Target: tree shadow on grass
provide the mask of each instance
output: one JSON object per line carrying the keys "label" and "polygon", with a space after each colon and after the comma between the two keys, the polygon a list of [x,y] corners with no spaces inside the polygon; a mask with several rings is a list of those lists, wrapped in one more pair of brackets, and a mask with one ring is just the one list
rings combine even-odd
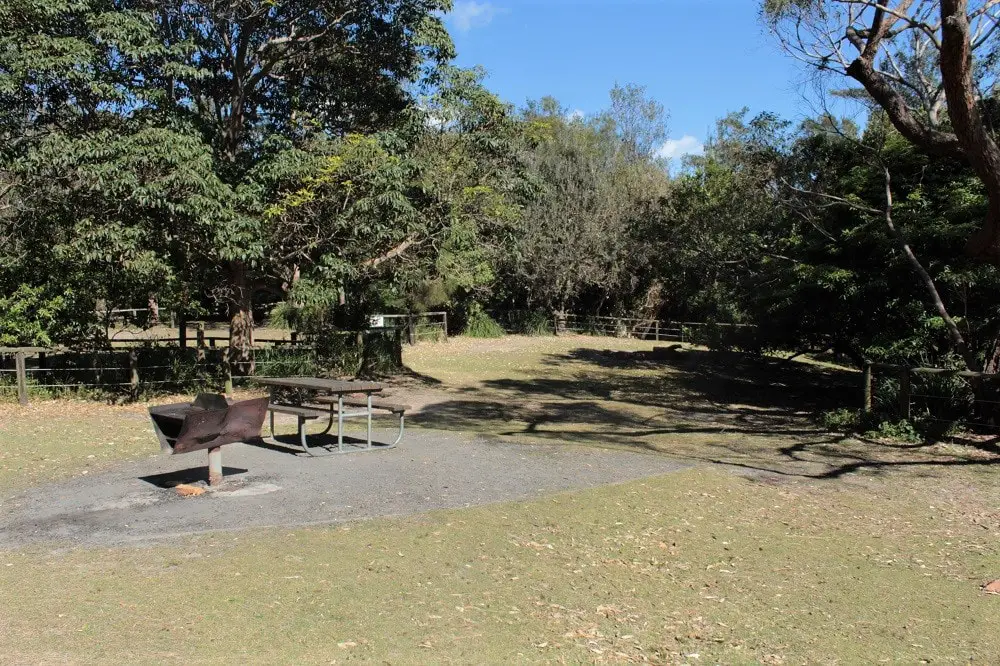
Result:
{"label": "tree shadow on grass", "polygon": [[553,370],[538,377],[493,379],[458,391],[455,398],[426,406],[417,417],[418,422],[434,428],[647,451],[777,474],[819,479],[836,478],[855,472],[882,473],[894,467],[986,465],[1000,464],[1000,456],[984,455],[984,451],[941,452],[928,444],[889,443],[832,435],[816,423],[822,410],[851,407],[860,402],[860,374],[846,370],[730,353],[684,350],[656,358],[651,353],[577,349],[544,357],[542,366]]}

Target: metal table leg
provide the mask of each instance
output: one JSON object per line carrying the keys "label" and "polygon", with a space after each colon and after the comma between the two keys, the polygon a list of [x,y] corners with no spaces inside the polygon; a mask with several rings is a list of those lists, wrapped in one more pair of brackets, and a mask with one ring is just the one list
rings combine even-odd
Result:
{"label": "metal table leg", "polygon": [[371,449],[372,447],[372,394],[367,392],[367,448]]}
{"label": "metal table leg", "polygon": [[314,455],[308,447],[306,436],[306,427],[305,429],[306,420],[303,416],[297,416],[298,426],[298,431],[300,439],[300,443],[303,449],[308,455],[312,456]]}
{"label": "metal table leg", "polygon": [[343,453],[343,431],[344,409],[343,394],[338,394],[338,448],[339,452]]}

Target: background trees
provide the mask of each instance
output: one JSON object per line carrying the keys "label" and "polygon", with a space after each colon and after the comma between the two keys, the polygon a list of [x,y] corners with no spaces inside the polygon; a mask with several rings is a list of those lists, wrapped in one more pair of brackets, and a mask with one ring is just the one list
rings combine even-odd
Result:
{"label": "background trees", "polygon": [[989,203],[982,227],[969,237],[967,252],[994,262],[1000,257],[1000,155],[991,118],[996,104],[990,101],[996,81],[995,69],[999,36],[995,2],[991,0],[901,0],[884,4],[870,0],[841,0],[809,2],[790,0],[765,0],[763,13],[786,50],[818,70],[843,75],[861,84],[865,99],[877,105],[902,136],[929,155],[966,161],[984,185]]}
{"label": "background trees", "polygon": [[819,71],[861,85],[838,93],[867,104],[867,116],[854,123],[826,113],[798,125],[766,113],[735,112],[719,120],[703,156],[690,158],[672,177],[655,155],[666,136],[667,112],[638,85],[615,86],[605,111],[579,118],[550,98],[514,110],[484,87],[484,72],[452,67],[453,46],[440,20],[445,0],[224,0],[205,2],[0,0],[0,335],[5,344],[106,343],[107,312],[152,302],[185,315],[223,315],[231,321],[233,359],[251,371],[253,325],[268,311],[304,330],[361,329],[374,310],[448,308],[458,317],[492,307],[754,324],[755,335],[738,343],[748,349],[816,350],[832,348],[860,363],[865,358],[995,368],[1000,357],[995,268],[989,260],[995,243],[993,128],[997,29],[993,2],[766,1],[762,14],[787,49]]}
{"label": "background trees", "polygon": [[627,312],[637,305],[650,285],[650,246],[646,243],[645,230],[667,189],[667,176],[653,154],[667,131],[664,107],[646,98],[644,88],[631,86],[612,89],[610,110],[590,118],[574,118],[552,98],[529,104],[523,113],[524,143],[529,169],[540,188],[521,216],[515,250],[519,261],[511,269],[520,287],[512,296],[516,304],[565,312],[569,309],[590,312]]}
{"label": "background trees", "polygon": [[[0,6],[0,135],[5,145],[0,167],[17,203],[3,216],[13,235],[41,222],[49,231],[34,238],[58,247],[68,279],[87,283],[87,269],[98,278],[77,292],[80,299],[123,305],[154,288],[183,310],[194,307],[193,295],[208,291],[228,308],[236,361],[249,362],[255,295],[274,288],[282,272],[295,272],[294,263],[278,267],[268,240],[275,237],[277,216],[268,214],[281,195],[278,173],[298,169],[303,173],[331,152],[330,144],[350,133],[375,133],[400,126],[413,104],[413,85],[434,79],[437,69],[454,54],[438,13],[449,6],[440,0],[308,0],[276,3],[265,0],[146,2],[4,0]],[[312,249],[309,235],[281,237],[307,254]],[[19,275],[39,268],[20,264],[11,268]]]}

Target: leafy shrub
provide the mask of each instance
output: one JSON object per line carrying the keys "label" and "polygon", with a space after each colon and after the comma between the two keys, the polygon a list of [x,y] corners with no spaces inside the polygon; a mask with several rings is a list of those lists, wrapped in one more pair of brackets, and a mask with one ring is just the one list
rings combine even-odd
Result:
{"label": "leafy shrub", "polygon": [[862,417],[861,413],[857,410],[842,408],[835,410],[827,411],[822,414],[820,420],[823,427],[827,430],[834,432],[850,433],[859,431],[861,427]]}
{"label": "leafy shrub", "polygon": [[51,331],[58,327],[60,317],[64,314],[65,303],[63,297],[47,295],[42,287],[34,288],[22,283],[10,296],[0,295],[0,346],[35,345],[52,345]]}
{"label": "leafy shrub", "polygon": [[553,331],[551,319],[543,312],[538,311],[528,312],[519,330],[523,334],[533,336],[544,336],[553,335]]}
{"label": "leafy shrub", "polygon": [[546,336],[553,335],[553,322],[551,316],[542,311],[520,310],[513,310],[503,313],[503,320],[506,325],[506,330],[522,335],[535,336]]}
{"label": "leafy shrub", "polygon": [[505,334],[503,327],[487,314],[479,304],[472,304],[469,309],[463,334],[466,336],[476,338],[496,338],[503,337]]}
{"label": "leafy shrub", "polygon": [[866,432],[865,436],[871,439],[886,439],[914,443],[922,441],[922,437],[912,422],[906,420],[894,421],[884,421],[880,423],[874,428]]}
{"label": "leafy shrub", "polygon": [[374,377],[393,374],[402,369],[401,340],[399,333],[394,331],[370,331],[362,333],[332,332],[316,338],[316,372],[322,374]]}

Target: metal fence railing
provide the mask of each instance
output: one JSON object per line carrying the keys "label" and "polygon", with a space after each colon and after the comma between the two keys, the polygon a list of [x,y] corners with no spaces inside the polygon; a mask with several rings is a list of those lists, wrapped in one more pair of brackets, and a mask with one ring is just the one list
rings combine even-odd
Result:
{"label": "metal fence railing", "polygon": [[549,315],[518,311],[509,311],[492,315],[508,332],[561,334],[568,333],[644,340],[704,344],[738,338],[740,334],[752,334],[757,328],[751,325],[704,322],[696,322],[617,316],[583,315],[567,313]]}
{"label": "metal fence railing", "polygon": [[448,312],[428,312],[426,313],[398,314],[378,314],[370,317],[369,324],[373,330],[385,330],[400,331],[404,333],[403,338],[408,344],[412,345],[427,341],[446,341],[448,337]]}

